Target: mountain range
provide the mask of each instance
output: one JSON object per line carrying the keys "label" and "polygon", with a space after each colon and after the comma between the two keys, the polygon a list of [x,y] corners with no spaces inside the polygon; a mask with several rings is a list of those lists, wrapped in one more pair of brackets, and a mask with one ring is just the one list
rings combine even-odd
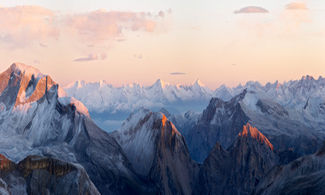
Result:
{"label": "mountain range", "polygon": [[[0,194],[7,194],[300,194],[322,194],[324,190],[325,153],[324,149],[325,131],[324,93],[325,82],[322,77],[316,80],[309,76],[304,77],[300,80],[280,84],[276,83],[263,85],[250,81],[244,86],[230,89],[224,86],[215,91],[208,90],[198,82],[191,86],[176,86],[165,84],[161,81],[150,87],[135,87],[115,88],[106,84],[84,84],[89,87],[73,86],[62,88],[49,76],[32,67],[19,63],[14,63],[0,75]],[[108,113],[120,112],[119,103],[113,104],[118,98],[125,107],[125,114],[130,113],[116,131],[108,132],[100,128],[92,119],[93,113],[102,113],[101,117],[111,117]],[[177,112],[168,107],[178,103],[192,111]],[[89,112],[87,108],[87,102],[94,105],[103,105],[97,110],[96,106]],[[83,96],[74,98],[69,95],[80,92]],[[130,108],[128,104],[139,101],[138,105]],[[148,100],[154,105],[142,104]],[[96,101],[98,97],[102,97],[102,103]],[[200,112],[194,102],[202,108]],[[138,98],[145,96],[142,103]],[[172,97],[185,95],[178,99]],[[211,96],[203,95],[211,92]],[[201,105],[200,101],[207,103]]]}
{"label": "mountain range", "polygon": [[[324,102],[325,96],[325,79],[321,76],[317,79],[307,75],[298,80],[293,80],[281,83],[277,81],[273,83],[267,83],[263,85],[258,82],[250,81],[243,85],[239,85],[233,88],[223,85],[214,90],[209,89],[199,80],[195,81],[192,85],[176,85],[170,84],[159,79],[152,86],[142,86],[136,83],[127,85],[120,87],[115,87],[105,81],[93,82],[77,81],[66,86],[64,88],[68,95],[77,99],[84,103],[89,110],[92,117],[104,130],[111,131],[120,128],[123,121],[129,114],[140,108],[148,108],[155,111],[160,111],[161,107],[167,110],[172,114],[183,114],[188,111],[197,112],[201,112],[209,102],[211,98],[216,97],[224,101],[227,101],[239,94],[245,89],[256,92],[257,94],[265,99],[270,99],[284,107],[291,112],[291,117],[295,117],[295,120],[314,120],[317,114],[316,118],[322,118],[325,112],[325,106]],[[322,120],[318,120],[315,124],[319,126]],[[298,110],[304,114],[299,113],[294,113]],[[306,109],[302,109],[306,104]]]}

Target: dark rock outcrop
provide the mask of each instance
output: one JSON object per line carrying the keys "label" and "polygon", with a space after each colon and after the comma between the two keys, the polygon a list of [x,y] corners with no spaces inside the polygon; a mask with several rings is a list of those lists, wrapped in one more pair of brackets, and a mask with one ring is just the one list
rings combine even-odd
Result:
{"label": "dark rock outcrop", "polygon": [[248,123],[249,124],[244,125],[235,142],[227,151],[223,150],[220,144],[216,144],[214,148],[204,162],[202,166],[197,180],[198,182],[196,186],[196,194],[249,194],[254,190],[256,185],[259,181],[277,162],[277,158],[273,151],[273,146],[266,137]]}
{"label": "dark rock outcrop", "polygon": [[325,194],[325,142],[323,146],[318,152],[311,155],[305,156],[297,159],[293,161],[286,165],[278,166],[272,169],[272,171],[264,177],[264,179],[259,183],[254,192],[254,194],[311,194],[309,195],[318,194]]}
{"label": "dark rock outcrop", "polygon": [[225,148],[229,147],[234,141],[236,137],[244,125],[250,120],[243,110],[238,102],[245,97],[246,91],[242,93],[227,102],[217,98],[212,98],[207,108],[203,112],[201,117],[194,128],[190,130],[185,138],[186,138],[192,158],[198,162],[202,162],[208,155],[214,146],[217,141],[219,143]]}
{"label": "dark rock outcrop", "polygon": [[80,166],[65,162],[55,159],[46,157],[34,156],[29,156],[17,164],[7,159],[4,155],[0,155],[0,188],[3,188],[0,193],[6,192],[9,194],[63,194],[61,195],[79,194],[100,195],[97,189],[89,178],[85,170]]}
{"label": "dark rock outcrop", "polygon": [[[304,155],[314,153],[320,146],[325,135],[322,131],[318,131],[305,125],[305,123],[296,119],[294,115],[291,117],[288,111],[281,105],[265,97],[261,97],[254,91],[245,90],[227,102],[217,98],[212,98],[209,104],[198,120],[195,126],[186,131],[185,138],[188,144],[190,153],[193,159],[199,162],[203,162],[217,141],[224,148],[228,148],[235,140],[242,126],[248,122],[258,128],[272,143],[277,154],[281,156],[280,162],[283,164]],[[285,154],[291,154],[287,158]]]}

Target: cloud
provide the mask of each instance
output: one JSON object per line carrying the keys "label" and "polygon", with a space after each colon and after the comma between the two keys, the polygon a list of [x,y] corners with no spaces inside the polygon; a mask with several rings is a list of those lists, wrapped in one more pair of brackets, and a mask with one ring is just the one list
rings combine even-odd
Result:
{"label": "cloud", "polygon": [[157,22],[145,13],[131,12],[107,11],[101,10],[91,12],[82,14],[77,14],[66,18],[65,24],[68,28],[79,36],[86,40],[97,41],[107,40],[113,38],[121,36],[123,33],[123,31],[137,31],[152,32],[156,29]]}
{"label": "cloud", "polygon": [[81,41],[86,44],[94,44],[108,40],[116,41],[117,38],[122,37],[128,32],[138,31],[145,32],[155,32],[161,21],[162,17],[154,17],[156,14],[165,15],[166,13],[149,14],[142,12],[132,12],[128,11],[124,12],[118,11],[110,11],[100,10],[76,14],[63,14],[38,6],[17,6],[13,7],[0,7],[0,41],[13,48],[20,48],[31,45],[46,46],[44,43],[55,41],[64,41],[72,39],[77,42]]}
{"label": "cloud", "polygon": [[107,55],[104,53],[100,54],[89,54],[88,56],[84,57],[77,58],[72,61],[79,62],[85,62],[90,61],[103,60],[107,58]]}
{"label": "cloud", "polygon": [[170,75],[174,75],[172,76],[179,75],[186,75],[186,73],[182,72],[171,72]]}
{"label": "cloud", "polygon": [[308,9],[306,4],[302,2],[294,2],[287,4],[286,7],[287,10],[306,10]]}
{"label": "cloud", "polygon": [[56,25],[56,18],[55,13],[48,9],[37,6],[18,6],[9,8],[1,7],[0,10],[0,41],[15,46],[19,47],[27,45],[34,41],[41,41],[49,38],[56,39],[59,35],[59,31]]}
{"label": "cloud", "polygon": [[270,12],[266,9],[261,7],[255,6],[249,6],[242,8],[239,10],[234,11],[235,14],[241,14],[256,13],[266,13]]}
{"label": "cloud", "polygon": [[275,13],[266,20],[262,18],[258,18],[255,20],[247,20],[246,18],[238,21],[241,28],[241,34],[247,38],[248,41],[247,36],[251,36],[260,40],[269,40],[274,39],[289,40],[293,40],[299,37],[304,37],[308,35],[309,36],[315,32],[312,21],[312,14],[308,11],[295,11],[281,10],[283,12]]}

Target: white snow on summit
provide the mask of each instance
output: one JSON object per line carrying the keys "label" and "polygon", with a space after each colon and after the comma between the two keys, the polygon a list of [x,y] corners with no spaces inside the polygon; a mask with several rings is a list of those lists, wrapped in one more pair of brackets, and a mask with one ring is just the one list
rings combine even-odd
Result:
{"label": "white snow on summit", "polygon": [[207,102],[213,95],[213,91],[206,87],[199,81],[197,81],[191,85],[173,85],[158,79],[152,86],[142,86],[136,83],[127,85],[120,87],[114,87],[106,82],[92,82],[78,81],[68,85],[64,88],[68,95],[75,97],[84,103],[88,107],[90,111],[102,112],[107,111],[111,112],[126,111],[133,111],[142,107],[149,108],[155,107],[160,108],[167,104],[172,103],[191,101],[202,101]]}
{"label": "white snow on summit", "polygon": [[[69,96],[72,96],[83,102],[91,111],[102,112],[106,111],[111,112],[126,111],[131,112],[142,107],[149,108],[155,107],[156,108],[166,107],[166,106],[180,103],[188,102],[187,104],[194,104],[192,102],[206,103],[213,97],[217,97],[224,100],[228,100],[240,93],[246,88],[259,94],[274,100],[284,106],[290,108],[303,107],[309,97],[320,98],[322,102],[325,98],[325,78],[319,77],[317,80],[310,76],[304,76],[300,79],[282,83],[276,82],[263,85],[258,82],[249,81],[244,85],[239,85],[233,88],[223,85],[213,91],[207,87],[199,80],[195,81],[192,85],[176,85],[170,84],[159,79],[152,85],[147,87],[136,84],[131,84],[120,87],[115,87],[105,82],[92,82],[78,81],[68,85],[64,88],[67,92]],[[182,110],[183,113],[188,110]]]}
{"label": "white snow on summit", "polygon": [[[229,87],[222,85],[214,91],[207,87],[198,79],[192,85],[170,84],[159,79],[152,86],[143,86],[136,83],[125,85],[121,87],[115,87],[106,81],[92,82],[78,81],[68,85],[64,88],[68,95],[74,97],[84,103],[91,112],[98,114],[92,117],[102,128],[106,129],[113,124],[115,129],[119,127],[118,125],[128,114],[140,108],[146,108],[157,111],[163,108],[167,109],[171,114],[183,114],[189,110],[200,112],[208,105],[209,101],[212,97],[217,97],[225,101],[229,100],[246,89],[251,92],[246,96],[251,96],[244,99],[247,108],[256,110],[256,104],[258,99],[269,99],[279,104],[288,110],[291,119],[307,121],[316,120],[317,124],[324,121],[321,117],[325,117],[325,78],[321,77],[317,79],[307,75],[298,80],[293,80],[281,83],[277,81],[263,85],[258,82],[250,81],[243,85],[239,85],[236,87]],[[108,121],[112,114],[118,116],[111,121]],[[119,114],[124,112],[124,115]]]}

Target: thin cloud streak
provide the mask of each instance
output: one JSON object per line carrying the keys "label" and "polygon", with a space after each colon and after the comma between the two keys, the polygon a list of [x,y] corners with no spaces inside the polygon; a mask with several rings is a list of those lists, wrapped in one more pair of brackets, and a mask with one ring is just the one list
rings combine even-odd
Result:
{"label": "thin cloud streak", "polygon": [[178,75],[186,75],[186,73],[182,72],[172,72],[169,74],[175,76]]}
{"label": "thin cloud streak", "polygon": [[242,8],[233,12],[236,14],[244,14],[259,13],[268,13],[270,12],[266,9],[262,7],[254,6],[249,6]]}
{"label": "thin cloud streak", "polygon": [[308,8],[306,4],[302,2],[294,2],[287,4],[286,7],[287,10],[307,10]]}
{"label": "thin cloud streak", "polygon": [[107,58],[106,54],[102,53],[103,54],[98,55],[100,54],[90,54],[86,57],[82,57],[74,59],[73,61],[78,62],[85,62],[90,61],[103,60]]}

